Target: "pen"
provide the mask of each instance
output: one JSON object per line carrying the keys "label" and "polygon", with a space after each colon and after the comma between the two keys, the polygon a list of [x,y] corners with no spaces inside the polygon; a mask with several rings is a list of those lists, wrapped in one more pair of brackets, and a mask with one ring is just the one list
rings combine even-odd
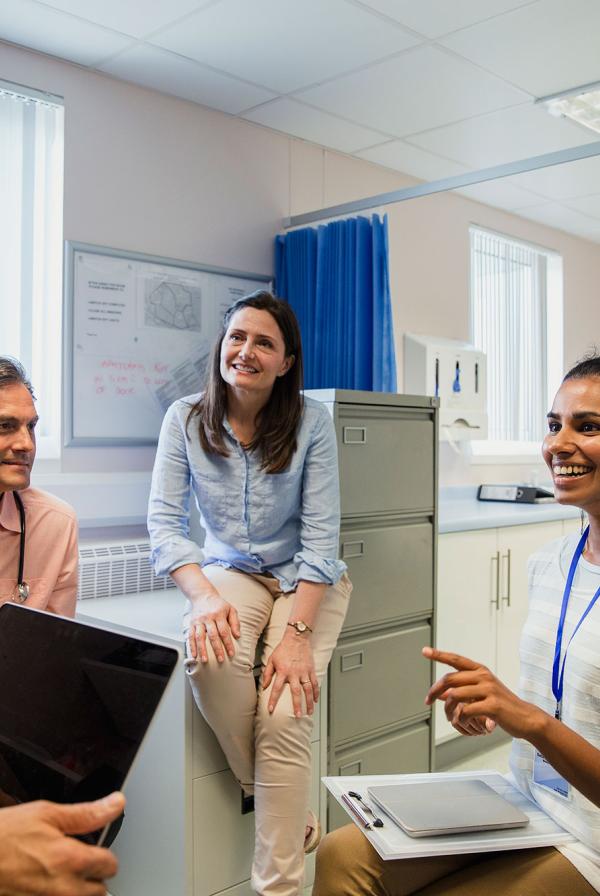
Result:
{"label": "pen", "polygon": [[345,805],[347,806],[360,822],[365,829],[370,830],[371,828],[371,824],[369,819],[358,805],[352,800],[348,794],[342,792],[341,798]]}
{"label": "pen", "polygon": [[351,790],[347,792],[349,796],[359,801],[361,805],[373,818],[373,827],[379,828],[384,826],[382,819],[378,817],[369,803],[364,799],[360,793]]}

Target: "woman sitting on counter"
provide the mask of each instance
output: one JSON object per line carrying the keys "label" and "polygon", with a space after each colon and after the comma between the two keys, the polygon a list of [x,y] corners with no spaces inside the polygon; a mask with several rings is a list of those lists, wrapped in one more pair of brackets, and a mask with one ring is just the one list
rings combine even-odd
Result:
{"label": "woman sitting on counter", "polygon": [[[225,314],[222,330],[214,347],[205,392],[176,401],[165,415],[154,469],[148,523],[157,574],[169,573],[190,602],[184,623],[187,646],[187,672],[198,707],[216,735],[238,782],[255,800],[255,849],[252,879],[253,890],[263,896],[298,896],[303,886],[304,853],[316,847],[320,834],[317,818],[309,810],[312,717],[320,686],[345,617],[351,588],[343,563],[337,559],[340,520],[337,451],[333,420],[323,404],[302,396],[302,356],[298,323],[289,304],[261,291],[238,300]],[[199,508],[206,538],[203,550],[189,538],[190,486]],[[257,692],[253,670],[259,638],[261,642],[261,682]]]}
{"label": "woman sitting on counter", "polygon": [[443,701],[447,718],[462,735],[479,735],[499,726],[514,737],[510,765],[516,786],[577,840],[566,846],[427,858],[383,861],[356,825],[348,825],[326,836],[318,850],[314,896],[407,896],[416,892],[424,896],[480,896],[484,893],[524,896],[531,893],[546,896],[591,896],[600,890],[600,623],[600,534],[600,355],[582,360],[566,374],[548,415],[548,430],[541,451],[551,473],[557,502],[582,508],[590,521],[581,535],[570,535],[551,542],[529,558],[529,612],[520,643],[521,673],[518,697],[481,664],[461,656],[425,647],[423,652],[428,658],[453,668],[430,689],[425,702]]}

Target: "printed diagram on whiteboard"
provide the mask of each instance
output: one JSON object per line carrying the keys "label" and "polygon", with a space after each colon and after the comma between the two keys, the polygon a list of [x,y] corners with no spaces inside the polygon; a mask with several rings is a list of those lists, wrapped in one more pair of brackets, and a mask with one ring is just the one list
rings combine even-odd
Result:
{"label": "printed diagram on whiteboard", "polygon": [[156,439],[165,410],[176,398],[197,393],[202,387],[212,343],[219,328],[223,313],[235,299],[267,284],[259,281],[173,265],[76,249],[74,255],[73,286],[72,439],[152,441]]}
{"label": "printed diagram on whiteboard", "polygon": [[170,281],[162,277],[146,282],[144,307],[145,325],[201,332],[201,290],[185,282]]}

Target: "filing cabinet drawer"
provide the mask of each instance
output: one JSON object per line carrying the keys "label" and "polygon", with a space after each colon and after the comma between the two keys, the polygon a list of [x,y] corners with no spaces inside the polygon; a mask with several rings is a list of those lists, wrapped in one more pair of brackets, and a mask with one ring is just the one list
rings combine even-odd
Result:
{"label": "filing cabinet drawer", "polygon": [[[194,896],[209,896],[245,883],[249,879],[254,848],[254,813],[240,815],[240,789],[231,772],[228,770],[194,780],[193,788],[194,892]],[[312,773],[310,805],[317,810],[319,805],[319,744],[312,744]],[[306,871],[306,884],[311,883],[314,876],[314,857],[308,857]],[[239,892],[244,893],[244,885]]]}
{"label": "filing cabinet drawer", "polygon": [[376,729],[399,722],[406,718],[426,712],[424,700],[431,678],[431,665],[421,654],[422,647],[431,643],[431,626],[420,623],[398,631],[351,641],[337,647],[333,655],[330,670],[330,694],[329,698],[330,742],[334,748],[339,743]]}
{"label": "filing cabinet drawer", "polygon": [[[390,774],[430,772],[430,727],[426,722],[417,726],[383,738],[375,742],[359,747],[350,747],[336,755],[330,763],[330,774],[337,776]],[[328,829],[332,830],[348,822],[349,818],[333,797],[328,797]]]}
{"label": "filing cabinet drawer", "polygon": [[434,507],[434,483],[432,473],[434,466],[434,423],[431,414],[416,410],[380,407],[367,408],[363,406],[341,405],[338,412],[337,433],[341,488],[341,511],[343,516],[357,516],[373,513],[386,513]]}
{"label": "filing cabinet drawer", "polygon": [[340,557],[348,565],[348,573],[354,587],[345,624],[345,630],[373,623],[396,619],[410,614],[423,613],[432,610],[433,596],[433,527],[428,521],[414,524],[360,529],[343,529],[340,538]]}

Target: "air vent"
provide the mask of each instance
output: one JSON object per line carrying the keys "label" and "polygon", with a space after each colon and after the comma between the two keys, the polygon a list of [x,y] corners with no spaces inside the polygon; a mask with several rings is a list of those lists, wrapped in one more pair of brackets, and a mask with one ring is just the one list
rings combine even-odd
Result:
{"label": "air vent", "polygon": [[118,596],[146,591],[162,591],[176,586],[170,577],[157,577],[150,564],[150,542],[105,542],[83,546],[79,550],[79,578],[78,599]]}

